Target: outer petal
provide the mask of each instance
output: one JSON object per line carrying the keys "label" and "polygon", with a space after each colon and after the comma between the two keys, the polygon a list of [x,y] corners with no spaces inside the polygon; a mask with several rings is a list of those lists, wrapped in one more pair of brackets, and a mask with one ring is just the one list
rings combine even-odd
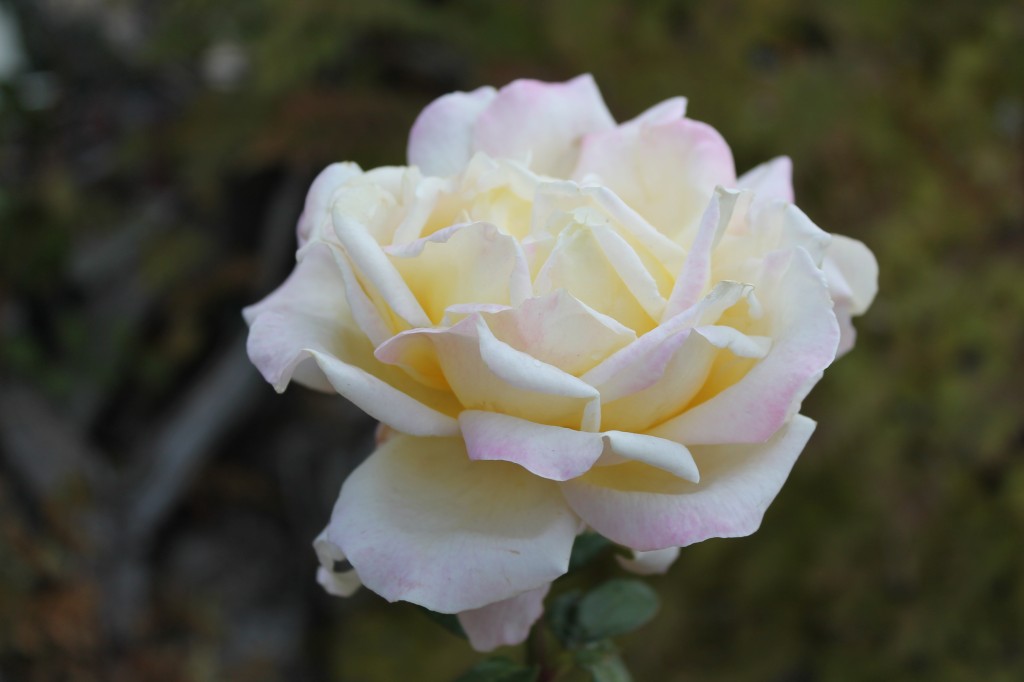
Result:
{"label": "outer petal", "polygon": [[588,471],[601,456],[604,449],[604,442],[600,434],[538,423],[498,413],[471,410],[460,413],[459,421],[469,456],[472,460],[498,460],[516,463],[537,476],[556,481],[562,481],[577,477]]}
{"label": "outer petal", "polygon": [[678,557],[680,553],[680,547],[669,547],[661,550],[643,551],[632,550],[632,559],[617,554],[615,557],[620,566],[629,571],[639,575],[665,574]]}
{"label": "outer petal", "polygon": [[456,406],[450,395],[423,387],[395,369],[374,360],[372,346],[355,324],[345,298],[344,283],[329,246],[320,243],[310,245],[286,283],[262,301],[243,312],[250,325],[248,352],[253,363],[276,390],[283,391],[292,379],[321,390],[335,390],[376,418],[402,431],[419,435],[452,435],[458,430],[456,421],[441,410],[455,412]]}
{"label": "outer petal", "polygon": [[663,233],[685,245],[690,240],[716,185],[734,186],[735,172],[731,151],[721,135],[708,125],[687,119],[680,119],[665,124],[625,127],[589,136],[585,139],[578,164],[570,177],[586,181],[592,176],[613,191]]}
{"label": "outer petal", "polygon": [[798,415],[766,443],[693,448],[693,453],[702,474],[700,484],[692,484],[635,463],[595,469],[582,478],[561,484],[563,493],[571,506],[590,527],[615,542],[637,550],[646,551],[689,545],[713,537],[738,537],[753,533],[759,526],[765,510],[777,494],[814,429],[814,421]]}
{"label": "outer petal", "polygon": [[317,582],[332,596],[347,597],[355,593],[362,584],[356,571],[352,569],[346,557],[339,548],[326,539],[325,534],[321,533],[313,543],[320,565],[317,571]]}
{"label": "outer petal", "polygon": [[526,592],[510,599],[488,605],[480,608],[459,613],[458,618],[469,639],[470,643],[475,650],[483,652],[490,651],[500,646],[516,645],[524,641],[533,625],[543,613],[543,601],[551,586],[547,586]]}
{"label": "outer petal", "polygon": [[652,429],[651,434],[688,444],[707,444],[761,442],[773,434],[799,408],[799,403],[834,358],[839,339],[838,325],[821,271],[817,269],[807,252],[799,248],[791,251],[775,252],[767,256],[757,292],[766,303],[766,312],[759,333],[772,339],[772,347],[766,355],[737,380],[727,368],[715,368],[696,399],[696,406]]}
{"label": "outer petal", "polygon": [[756,210],[760,205],[773,200],[780,200],[790,203],[794,202],[794,193],[792,181],[792,160],[786,156],[780,156],[757,166],[740,177],[737,181],[738,188],[752,190],[756,196],[753,206]]}
{"label": "outer petal", "polygon": [[493,87],[485,86],[471,92],[457,92],[444,95],[431,103],[419,114],[411,130],[408,146],[408,163],[419,167],[425,174],[443,176],[454,175],[462,170],[473,155],[473,131],[476,120],[494,99],[497,93]]}
{"label": "outer petal", "polygon": [[612,128],[615,124],[591,75],[583,75],[563,83],[547,83],[531,80],[518,80],[504,87],[477,120],[474,139],[476,149],[495,157],[503,157],[522,161],[529,160],[529,167],[539,173],[555,177],[565,177],[575,164],[580,142],[584,135]]}
{"label": "outer petal", "polygon": [[560,495],[557,486],[504,462],[474,462],[468,459],[461,439],[414,438],[396,433],[374,452],[345,482],[323,539],[341,549],[368,588],[391,601],[406,600],[440,613],[455,613],[479,608],[542,588],[566,572],[573,539],[581,526]]}
{"label": "outer petal", "polygon": [[834,235],[825,256],[823,266],[840,325],[841,335],[837,356],[843,355],[853,347],[856,337],[856,331],[852,324],[851,317],[862,314],[867,310],[877,293],[878,265],[873,254],[862,242],[839,235]]}
{"label": "outer petal", "polygon": [[315,178],[308,191],[303,211],[298,221],[297,229],[298,243],[301,249],[315,233],[330,232],[331,220],[330,204],[334,192],[349,180],[361,174],[361,168],[356,164],[347,162],[330,164]]}
{"label": "outer petal", "polygon": [[461,413],[459,420],[469,456],[472,460],[500,460],[514,463],[541,477],[557,481],[564,481],[581,476],[594,466],[608,466],[630,461],[641,462],[693,482],[699,481],[699,474],[690,452],[681,444],[647,435],[614,431],[595,433],[541,424],[497,413],[469,410]]}

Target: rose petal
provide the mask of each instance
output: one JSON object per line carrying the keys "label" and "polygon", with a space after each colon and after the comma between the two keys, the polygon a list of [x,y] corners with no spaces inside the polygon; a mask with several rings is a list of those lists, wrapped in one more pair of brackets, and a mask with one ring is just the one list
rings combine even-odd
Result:
{"label": "rose petal", "polygon": [[749,201],[749,197],[744,198],[742,193],[728,190],[718,187],[702,217],[700,226],[690,248],[664,311],[663,319],[668,319],[697,303],[705,293],[709,285],[712,271],[712,252],[731,222],[735,211],[744,211],[743,201]]}
{"label": "rose petal", "polygon": [[491,604],[480,608],[459,613],[458,619],[474,649],[481,652],[488,652],[498,647],[520,644],[526,639],[533,625],[543,613],[543,601],[550,589],[550,584],[538,589],[529,591],[512,598]]}
{"label": "rose petal", "polygon": [[605,132],[588,135],[583,144],[578,164],[570,177],[574,179],[588,179],[593,176],[638,211],[661,232],[685,245],[692,235],[716,185],[733,186],[736,179],[731,151],[718,132],[704,124],[686,118],[659,125],[624,126]]}
{"label": "rose petal", "polygon": [[420,113],[411,129],[407,156],[411,165],[418,166],[424,174],[444,176],[460,173],[474,153],[473,136],[474,126],[481,113],[491,104],[497,93],[493,87],[485,86],[471,92],[457,92],[444,95],[432,102]]}
{"label": "rose petal", "polygon": [[659,125],[681,119],[685,116],[688,100],[684,97],[672,97],[651,107],[633,119],[622,124],[624,126]]}
{"label": "rose petal", "polygon": [[[654,366],[654,356],[659,348],[668,340],[698,325],[713,323],[728,309],[750,294],[752,287],[738,282],[720,282],[704,299],[660,325],[609,357],[580,378],[598,388],[607,396],[623,396],[649,385],[660,375],[656,373],[649,379],[632,378],[644,368]],[[640,386],[636,388],[612,388],[609,384],[614,381],[620,381],[629,386]],[[684,341],[684,337],[675,341],[680,344]]]}
{"label": "rose petal", "polygon": [[563,83],[547,83],[531,80],[517,80],[501,89],[496,97],[476,121],[474,138],[475,148],[492,156],[524,161],[536,172],[554,177],[566,177],[575,163],[580,141],[587,134],[612,128],[615,124],[591,75],[583,75]]}
{"label": "rose petal", "polygon": [[701,474],[701,482],[696,484],[669,477],[651,468],[632,463],[613,467],[597,467],[583,477],[561,484],[562,491],[570,505],[590,527],[616,543],[642,551],[686,546],[713,537],[738,537],[750,534],[758,528],[765,511],[780,489],[814,428],[813,420],[797,415],[766,443],[710,446],[691,448]]}
{"label": "rose petal", "polygon": [[615,556],[616,561],[626,570],[639,575],[654,575],[666,573],[678,557],[680,553],[680,547],[670,547],[663,549],[643,552],[632,550],[632,559],[619,555]]}
{"label": "rose petal", "polygon": [[518,242],[510,236],[501,234],[496,227],[487,223],[469,223],[445,228],[428,237],[406,244],[384,248],[395,269],[433,323],[440,323],[448,307],[455,304],[488,303],[503,305],[517,305],[530,295],[532,287],[527,263]]}
{"label": "rose petal", "polygon": [[840,279],[844,285],[844,299],[848,296],[850,303],[850,312],[854,315],[860,315],[869,308],[877,293],[879,268],[877,261],[871,251],[862,242],[840,235],[832,235],[832,240],[825,253],[826,271],[831,289],[833,280],[838,283]]}
{"label": "rose petal", "polygon": [[333,212],[333,220],[336,234],[371,299],[377,299],[379,307],[385,307],[411,327],[430,327],[431,322],[416,298],[379,244],[361,223],[353,220],[336,206]]}
{"label": "rose petal", "polygon": [[317,234],[330,232],[331,220],[330,204],[334,192],[351,179],[363,173],[357,164],[347,162],[331,164],[318,174],[308,190],[303,211],[298,220],[297,229],[298,243],[300,247]]}
{"label": "rose petal", "polygon": [[331,596],[348,597],[355,593],[362,584],[357,572],[352,568],[343,552],[335,545],[330,542],[322,531],[313,544],[320,565],[317,571],[317,581]]}
{"label": "rose petal", "polygon": [[469,456],[473,460],[496,460],[514,463],[541,477],[556,481],[564,481],[581,476],[595,465],[608,466],[630,461],[639,461],[690,481],[699,481],[699,474],[688,450],[681,444],[641,434],[610,431],[600,434],[541,424],[497,413],[469,410],[460,414],[459,420]]}
{"label": "rose petal", "polygon": [[[700,393],[723,351],[739,357],[759,359],[766,355],[771,341],[764,338],[752,338],[730,327],[702,326],[681,332],[669,338],[651,353],[645,356],[627,372],[620,373],[615,379],[601,386],[602,400],[602,420],[605,427],[634,432],[644,432],[654,425],[678,414]],[[687,443],[692,441],[672,439]]]}
{"label": "rose petal", "polygon": [[251,361],[279,393],[293,380],[320,390],[335,390],[376,418],[402,431],[419,435],[451,435],[457,431],[457,422],[442,411],[456,412],[457,406],[451,396],[419,385],[399,371],[374,360],[372,346],[355,324],[345,298],[345,286],[330,246],[322,243],[311,243],[293,272],[282,286],[261,302],[246,309],[243,313],[250,325],[248,351]]}
{"label": "rose petal", "polygon": [[861,242],[839,235],[833,235],[833,239],[825,255],[823,267],[841,330],[841,337],[837,351],[837,357],[844,355],[853,347],[856,339],[856,331],[850,318],[859,315],[866,311],[875,297],[878,287],[878,265],[872,252]]}
{"label": "rose petal", "polygon": [[416,374],[434,377],[442,375],[464,408],[503,413],[544,424],[596,432],[600,422],[599,394],[592,386],[497,339],[479,315],[472,315],[449,329],[420,329],[403,332],[379,347],[375,356],[382,362],[411,368]]}
{"label": "rose petal", "polygon": [[577,477],[588,471],[601,456],[605,446],[601,434],[541,424],[498,413],[468,410],[459,414],[459,422],[470,460],[497,460],[515,463],[538,476],[555,481],[562,481]]}
{"label": "rose petal", "polygon": [[468,459],[461,439],[415,438],[396,433],[346,479],[323,538],[343,551],[368,588],[390,601],[407,600],[439,613],[455,613],[479,608],[542,588],[566,571],[573,541],[580,528],[578,520],[566,506],[556,485],[505,462],[474,462]]}
{"label": "rose petal", "polygon": [[534,292],[542,295],[561,288],[590,307],[640,333],[653,329],[664,308],[665,301],[661,296],[656,283],[630,246],[610,228],[600,223],[600,216],[586,212],[573,216],[573,222],[560,233],[552,251],[534,280]]}
{"label": "rose petal", "polygon": [[792,160],[786,156],[780,156],[757,166],[741,176],[737,181],[737,187],[752,190],[756,196],[752,205],[753,210],[758,210],[760,206],[773,200],[779,200],[789,203],[794,202],[794,193],[792,181]]}
{"label": "rose petal", "polygon": [[759,442],[771,436],[799,407],[799,402],[834,357],[839,338],[839,329],[823,276],[804,249],[771,253],[764,261],[764,273],[759,279],[757,293],[767,303],[759,334],[772,339],[772,346],[767,355],[738,379],[731,372],[714,370],[696,400],[699,404],[649,431],[655,435],[691,445],[706,444]]}
{"label": "rose petal", "polygon": [[681,444],[652,436],[642,434],[617,431],[608,431],[603,434],[609,446],[597,466],[607,466],[630,461],[639,462],[661,470],[688,481],[699,482],[700,474],[689,450]]}
{"label": "rose petal", "polygon": [[592,309],[563,290],[559,290],[541,297],[530,298],[517,307],[494,312],[483,313],[482,317],[497,338],[512,347],[575,376],[579,376],[610,355],[636,339],[636,333],[610,317]]}

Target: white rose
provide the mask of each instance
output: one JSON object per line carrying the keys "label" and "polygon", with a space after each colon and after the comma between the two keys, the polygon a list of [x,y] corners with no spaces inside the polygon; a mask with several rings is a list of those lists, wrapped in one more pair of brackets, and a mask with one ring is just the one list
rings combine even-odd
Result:
{"label": "white rose", "polygon": [[291,380],[343,395],[395,431],[345,482],[329,525],[315,544],[322,566],[319,579],[332,593],[349,594],[361,583],[389,600],[408,600],[438,612],[457,613],[474,646],[483,650],[522,640],[537,617],[551,581],[565,573],[574,537],[587,526],[637,553],[623,564],[640,571],[664,570],[681,547],[712,537],[737,537],[754,532],[815,426],[798,413],[800,402],[842,348],[853,344],[849,316],[864,312],[876,292],[877,267],[869,250],[854,240],[830,237],[793,205],[789,159],[776,159],[736,179],[730,148],[713,128],[684,117],[685,99],[671,99],[617,126],[589,75],[559,85],[528,81],[443,96],[424,110],[411,131],[408,166],[363,171],[354,164],[332,164],[313,183],[299,225],[298,264],[289,279],[265,300],[247,309],[250,357],[269,382],[282,391]]}

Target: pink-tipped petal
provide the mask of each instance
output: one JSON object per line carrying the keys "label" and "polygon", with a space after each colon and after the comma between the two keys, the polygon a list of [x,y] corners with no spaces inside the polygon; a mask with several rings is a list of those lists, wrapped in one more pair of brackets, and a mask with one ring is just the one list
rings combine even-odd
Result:
{"label": "pink-tipped petal", "polygon": [[545,425],[498,413],[468,410],[459,414],[459,422],[470,459],[507,461],[521,466],[535,475],[554,481],[562,481],[577,477],[588,471],[601,456],[605,446],[601,434]]}
{"label": "pink-tipped petal", "polygon": [[652,429],[649,433],[690,445],[762,442],[771,436],[799,407],[799,403],[822,372],[833,361],[839,340],[839,328],[822,274],[804,248],[775,252],[766,256],[757,294],[767,301],[763,334],[773,340],[766,356],[733,383],[729,375],[710,375],[704,391],[718,391],[692,408]]}
{"label": "pink-tipped petal", "polygon": [[811,420],[798,414],[766,443],[710,446],[691,448],[701,474],[700,484],[694,484],[639,464],[629,463],[614,467],[597,467],[585,476],[561,484],[562,491],[571,506],[586,524],[614,542],[637,550],[646,551],[685,546],[714,537],[738,537],[748,535],[758,528],[764,513],[781,488],[816,424]]}
{"label": "pink-tipped petal", "polygon": [[525,641],[532,627],[543,613],[543,601],[550,589],[550,584],[540,588],[526,592],[515,597],[479,608],[459,613],[458,620],[466,633],[471,645],[476,651],[487,652],[499,647],[519,644]]}
{"label": "pink-tipped petal", "polygon": [[457,92],[444,95],[430,103],[419,115],[411,129],[407,155],[410,164],[419,167],[425,175],[447,176],[459,173],[470,160],[474,152],[473,134],[475,123],[481,114],[495,98],[496,92],[493,87],[485,86],[471,92]]}
{"label": "pink-tipped petal", "polygon": [[575,179],[595,179],[613,191],[663,233],[687,246],[716,185],[733,186],[736,180],[731,150],[719,133],[708,125],[688,119],[680,119],[659,125],[620,127],[606,132],[589,135],[584,142],[577,165],[571,176]]}
{"label": "pink-tipped petal", "polygon": [[456,613],[476,609],[543,588],[566,571],[573,541],[580,528],[578,519],[567,507],[555,483],[536,477],[517,466],[502,462],[471,462],[460,439],[418,438],[396,434],[379,447],[344,483],[323,539],[342,551],[368,588],[390,601],[409,601],[441,613]]}
{"label": "pink-tipped petal", "polygon": [[531,80],[517,80],[501,89],[496,97],[477,119],[474,138],[475,148],[492,156],[528,162],[531,169],[541,174],[556,177],[565,177],[575,164],[581,139],[588,134],[612,128],[615,124],[591,75],[583,75],[563,83],[547,83]]}

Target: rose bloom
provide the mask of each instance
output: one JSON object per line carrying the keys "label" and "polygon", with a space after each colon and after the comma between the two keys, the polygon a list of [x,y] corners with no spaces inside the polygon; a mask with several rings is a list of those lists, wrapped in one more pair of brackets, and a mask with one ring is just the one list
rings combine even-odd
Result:
{"label": "rose bloom", "polygon": [[729,146],[712,127],[685,117],[685,99],[669,99],[624,124],[615,124],[590,76],[561,83],[529,81],[442,96],[419,114],[408,143],[409,166],[362,170],[352,162],[329,165],[312,184],[298,226],[297,266],[283,286],[246,311],[251,361],[279,392],[292,381],[341,394],[388,427],[379,448],[347,478],[327,527],[314,544],[321,564],[318,579],[331,594],[349,595],[362,584],[387,599],[409,601],[441,613],[457,613],[474,647],[483,650],[522,641],[539,615],[551,582],[566,572],[573,540],[589,528],[634,552],[622,565],[641,573],[664,571],[682,547],[713,537],[740,537],[754,532],[816,425],[798,412],[802,400],[836,356],[854,344],[850,316],[865,312],[876,291],[877,264],[863,243],[824,232],[793,204],[790,160],[781,156],[737,178]]}

